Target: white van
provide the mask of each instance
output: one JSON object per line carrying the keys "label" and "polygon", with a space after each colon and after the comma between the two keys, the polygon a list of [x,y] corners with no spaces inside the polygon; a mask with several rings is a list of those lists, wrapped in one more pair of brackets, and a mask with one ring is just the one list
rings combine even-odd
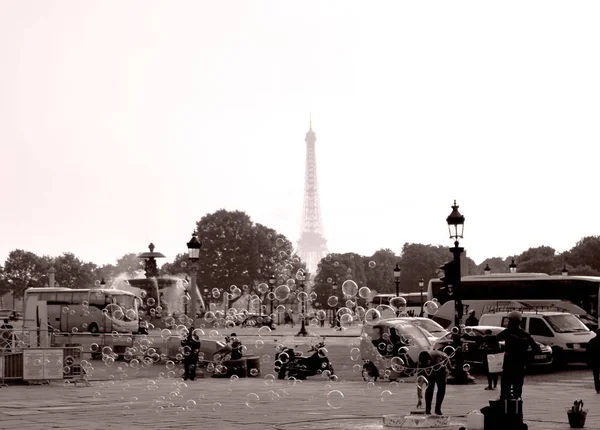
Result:
{"label": "white van", "polygon": [[[576,316],[591,330],[596,330],[598,326],[597,320],[580,307],[566,300],[538,300],[463,300],[464,317],[470,310],[474,310],[477,318],[486,313],[498,312],[500,310],[518,310],[522,312],[533,311],[554,311],[571,313]],[[436,313],[430,317],[444,328],[449,329],[454,325],[455,308],[455,304],[454,300],[450,300],[441,305]]]}
{"label": "white van", "polygon": [[[551,347],[553,352],[553,362],[560,366],[570,362],[585,362],[587,344],[596,335],[573,314],[564,312],[522,312],[521,328],[529,332],[536,341]],[[479,321],[480,325],[487,325],[503,327],[508,326],[508,311],[504,312],[490,313],[482,315]]]}

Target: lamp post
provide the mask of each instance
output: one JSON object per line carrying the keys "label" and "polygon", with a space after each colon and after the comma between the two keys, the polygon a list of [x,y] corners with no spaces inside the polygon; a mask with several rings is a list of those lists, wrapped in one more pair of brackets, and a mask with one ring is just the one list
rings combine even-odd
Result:
{"label": "lamp post", "polygon": [[484,274],[486,275],[490,275],[491,273],[491,267],[490,269],[489,264],[486,264],[485,268],[484,269]]}
{"label": "lamp post", "polygon": [[[400,268],[398,263],[396,263],[396,265],[394,269],[393,268],[393,273],[395,285],[395,291],[396,297],[399,297],[399,287],[401,272],[401,268]],[[396,316],[399,316],[401,310],[397,309],[396,310]]]}
{"label": "lamp post", "polygon": [[424,279],[421,277],[419,280],[420,297],[421,307],[420,315],[418,316],[422,317],[424,313],[423,291],[424,285]]}
{"label": "lamp post", "polygon": [[205,305],[206,307],[208,312],[210,309],[210,300],[209,291],[207,287],[205,287],[204,288]]}
{"label": "lamp post", "polygon": [[517,269],[517,266],[514,259],[512,259],[512,261],[510,265],[509,266],[509,271],[511,274],[516,273]]}
{"label": "lamp post", "polygon": [[186,289],[184,289],[184,296],[188,297],[188,300],[184,301],[184,312],[187,316],[188,312],[189,294],[189,291]]}
{"label": "lamp post", "polygon": [[459,238],[463,238],[463,234],[465,217],[458,211],[458,206],[454,200],[451,214],[447,217],[447,221],[450,238],[454,240],[454,247],[450,248],[450,251],[453,255],[453,261],[452,282],[454,294],[455,306],[455,321],[456,333],[454,333],[453,340],[456,346],[456,364],[448,381],[449,384],[466,384],[474,382],[474,378],[463,368],[464,364],[464,358],[462,348],[462,339],[463,329],[461,328],[462,324],[463,311],[461,277],[461,265],[460,256],[465,249],[459,246]]}
{"label": "lamp post", "polygon": [[198,263],[200,251],[202,244],[198,239],[196,231],[193,231],[191,240],[187,243],[188,253],[188,258],[191,264],[190,265],[191,282],[189,286],[191,299],[191,305],[189,308],[192,320],[192,324],[194,324],[196,319],[197,311],[198,292],[197,281]]}
{"label": "lamp post", "polygon": [[[306,315],[305,316],[306,310],[306,299],[304,294],[302,294],[301,307],[302,319],[301,324],[301,328],[297,336],[307,336],[308,334],[305,323]],[[300,288],[302,293],[304,292],[305,285],[304,284],[305,276],[303,272],[299,272],[296,277],[300,282]]]}
{"label": "lamp post", "polygon": [[569,273],[566,267],[566,264],[564,264],[561,273],[562,276],[568,276]]}
{"label": "lamp post", "polygon": [[[338,318],[337,317],[338,305],[339,303],[334,306],[332,318],[333,318],[332,325],[332,327],[340,327]],[[338,303],[339,301],[339,298],[337,290],[338,286],[336,281],[334,281],[332,285],[334,297],[338,298]]]}
{"label": "lamp post", "polygon": [[276,278],[274,274],[272,274],[269,279],[270,291],[272,294],[271,293],[270,308],[270,314],[272,317],[273,313],[273,305],[274,287],[276,280]]}
{"label": "lamp post", "polygon": [[100,288],[103,289],[106,287],[106,283],[104,279],[105,278],[101,278],[100,284]]}

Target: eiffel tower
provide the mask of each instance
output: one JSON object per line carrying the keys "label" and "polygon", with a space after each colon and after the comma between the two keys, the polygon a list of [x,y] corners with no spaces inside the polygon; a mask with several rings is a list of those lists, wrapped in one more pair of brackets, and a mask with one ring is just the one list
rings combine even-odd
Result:
{"label": "eiffel tower", "polygon": [[297,244],[297,252],[301,259],[305,262],[311,277],[315,276],[320,260],[326,256],[328,252],[322,223],[318,190],[315,146],[316,136],[312,128],[312,120],[309,121],[309,130],[306,134],[305,140],[306,144],[306,155],[305,176],[304,197],[300,239]]}

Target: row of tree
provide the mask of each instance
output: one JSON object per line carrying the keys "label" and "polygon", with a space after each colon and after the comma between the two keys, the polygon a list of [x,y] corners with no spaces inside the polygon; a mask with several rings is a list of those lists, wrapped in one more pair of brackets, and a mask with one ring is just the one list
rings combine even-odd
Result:
{"label": "row of tree", "polygon": [[[237,286],[242,294],[229,295],[230,304],[243,296],[256,294],[264,298],[264,291],[260,292],[258,286],[269,281],[271,274],[276,276],[276,286],[296,278],[300,269],[308,276],[305,265],[293,251],[293,245],[287,238],[271,228],[253,222],[248,215],[240,211],[220,210],[202,217],[196,224],[199,239],[203,242],[198,274],[200,289],[219,290],[218,301],[227,293],[232,293]],[[359,287],[365,286],[380,293],[390,293],[395,291],[393,271],[397,263],[401,269],[399,287],[402,292],[418,291],[419,278],[424,278],[425,282],[435,277],[438,267],[453,257],[447,247],[412,243],[405,243],[399,256],[389,249],[382,249],[369,256],[362,256],[356,253],[330,254],[320,262],[314,281],[314,291],[318,294],[315,302],[324,308],[333,291],[334,282],[340,287],[345,280],[353,279]],[[119,275],[134,277],[143,276],[143,262],[133,253],[125,254],[113,264],[99,266],[91,262],[84,262],[69,252],[57,257],[40,256],[28,251],[17,249],[10,253],[4,265],[0,267],[0,295],[10,291],[18,299],[28,286],[45,286],[48,282],[48,268],[56,268],[56,280],[60,286],[73,288],[90,286],[103,277],[107,282]],[[558,254],[549,246],[531,248],[518,255],[490,258],[477,265],[468,256],[463,259],[463,274],[482,274],[486,265],[495,273],[508,271],[508,266],[514,258],[518,271],[557,274],[566,268],[571,275],[589,275],[600,276],[600,235],[582,238],[571,250]],[[187,255],[180,254],[161,267],[161,275],[187,276]]]}

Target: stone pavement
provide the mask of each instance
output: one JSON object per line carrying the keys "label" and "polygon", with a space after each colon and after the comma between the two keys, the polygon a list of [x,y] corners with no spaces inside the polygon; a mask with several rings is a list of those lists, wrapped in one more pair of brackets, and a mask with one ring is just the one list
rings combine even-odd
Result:
{"label": "stone pavement", "polygon": [[[196,428],[219,429],[279,429],[283,430],[334,429],[382,429],[381,415],[393,413],[407,413],[416,406],[416,388],[413,381],[372,383],[353,381],[330,382],[316,378],[305,381],[281,381],[258,378],[232,380],[228,379],[207,378],[185,383],[181,380],[140,378],[122,381],[93,381],[91,387],[67,385],[57,382],[42,386],[14,385],[0,389],[0,429],[21,429],[25,430],[54,428],[115,429],[175,429]],[[524,388],[524,405],[525,419],[531,430],[568,429],[566,409],[575,399],[582,398],[589,412],[585,429],[600,430],[600,396],[595,393],[590,380],[570,379],[567,373],[564,378],[554,382],[526,384]],[[454,423],[466,423],[466,413],[487,405],[487,400],[498,393],[483,390],[483,383],[467,386],[449,386],[442,411],[451,416]]]}

